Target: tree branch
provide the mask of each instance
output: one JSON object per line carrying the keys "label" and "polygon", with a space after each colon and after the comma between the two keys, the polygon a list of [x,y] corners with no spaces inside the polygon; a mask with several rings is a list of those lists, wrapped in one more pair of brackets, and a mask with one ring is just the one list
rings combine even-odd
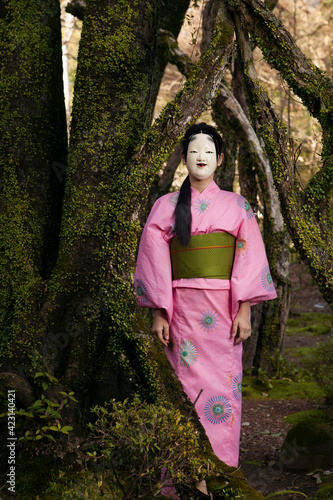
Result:
{"label": "tree branch", "polygon": [[290,33],[285,28],[275,15],[259,0],[244,0],[238,3],[234,11],[239,17],[241,24],[246,27],[262,51],[265,58],[271,66],[278,70],[296,94],[301,97],[304,103],[312,114],[319,119],[319,114],[322,107],[325,106],[332,109],[332,97],[333,85],[329,77],[301,52]]}
{"label": "tree branch", "polygon": [[161,196],[169,193],[174,177],[176,171],[179,164],[181,160],[181,145],[177,144],[167,161],[162,173],[159,178],[157,177],[154,182],[150,190],[148,212],[151,209],[155,201]]}
{"label": "tree branch", "polygon": [[333,84],[329,77],[301,52],[290,34],[272,12],[258,0],[244,0],[238,4],[235,13],[242,26],[247,26],[255,42],[261,49],[265,58],[271,66],[278,70],[292,89],[302,100],[304,104],[312,115],[317,118],[322,127],[323,139],[323,165],[320,171],[313,176],[304,193],[304,199],[307,203],[318,216],[328,209],[329,197],[333,189],[333,142],[331,136],[333,125]]}
{"label": "tree branch", "polygon": [[273,227],[274,231],[279,231],[283,230],[284,226],[283,218],[281,212],[278,210],[279,204],[277,193],[274,183],[269,161],[266,156],[260,143],[259,139],[240,105],[231,92],[225,85],[221,84],[219,88],[220,93],[219,94],[220,101],[224,108],[229,114],[231,118],[237,121],[241,128],[245,140],[250,144],[253,153],[255,153],[259,160],[258,162],[260,169],[267,181],[266,185],[270,200],[272,200],[271,207],[272,211],[269,215],[273,221]]}
{"label": "tree branch", "polygon": [[241,17],[237,20],[237,16],[235,13],[238,42],[245,71],[245,82],[251,101],[252,119],[260,123],[260,134],[265,143],[266,153],[270,162],[275,183],[280,199],[282,212],[293,242],[303,258],[308,264],[325,298],[329,303],[333,305],[333,251],[331,237],[331,231],[328,231],[329,222],[324,213],[319,221],[314,213],[309,201],[301,190],[295,175],[291,159],[288,150],[288,139],[285,129],[276,112],[273,104],[259,84],[255,76],[253,69],[252,53],[248,50],[248,45],[243,35],[243,21]]}
{"label": "tree branch", "polygon": [[194,65],[189,56],[179,48],[178,43],[173,34],[166,30],[160,29],[158,33],[158,41],[159,47],[163,54],[163,57],[169,62],[176,65],[178,69],[183,75],[187,77],[190,71]]}
{"label": "tree branch", "polygon": [[67,4],[65,9],[67,13],[71,14],[76,17],[80,20],[83,20],[84,14],[86,10],[87,4],[86,0],[72,0]]}

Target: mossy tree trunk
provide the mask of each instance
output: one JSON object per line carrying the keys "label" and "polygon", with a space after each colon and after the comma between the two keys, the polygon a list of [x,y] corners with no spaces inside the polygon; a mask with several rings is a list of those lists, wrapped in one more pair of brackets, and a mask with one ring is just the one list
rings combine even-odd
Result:
{"label": "mossy tree trunk", "polygon": [[[158,58],[156,40],[158,25],[158,9],[145,0],[131,2],[90,1],[85,12],[78,59],[78,68],[75,83],[68,172],[58,261],[49,285],[51,292],[49,301],[56,304],[57,328],[70,335],[68,352],[59,352],[59,357],[51,359],[57,372],[80,393],[88,393],[86,404],[128,392],[139,381],[134,375],[132,380],[124,374],[130,363],[126,357],[132,354],[139,372],[140,353],[131,331],[134,308],[130,285],[136,241],[136,228],[131,216],[127,217],[131,206],[131,194],[138,187],[134,183],[129,191],[121,179],[145,131],[149,128],[163,69]],[[120,255],[115,253],[121,248]]]}
{"label": "mossy tree trunk", "polygon": [[0,32],[1,76],[0,105],[1,109],[0,136],[1,163],[0,178],[0,206],[1,228],[0,252],[1,300],[0,320],[3,372],[16,365],[16,378],[24,377],[23,365],[27,360],[28,353],[36,350],[36,338],[44,334],[45,322],[41,311],[49,277],[57,256],[63,185],[58,179],[67,155],[67,134],[62,81],[61,37],[60,28],[60,9],[58,0],[26,1],[4,0],[0,8]]}
{"label": "mossy tree trunk", "polygon": [[[174,147],[188,122],[193,121],[207,106],[207,102],[211,97],[214,82],[219,80],[216,74],[220,74],[225,70],[230,52],[233,46],[230,32],[228,37],[222,31],[217,30],[215,41],[207,58],[194,71],[187,88],[178,97],[174,103],[166,108],[162,116],[145,135],[137,152],[129,163],[124,163],[109,187],[110,198],[105,211],[103,259],[101,271],[103,275],[100,279],[99,296],[89,298],[96,308],[102,308],[104,326],[97,341],[94,353],[94,387],[96,387],[96,373],[100,375],[102,369],[105,386],[110,393],[110,375],[113,374],[112,380],[116,382],[115,369],[124,368],[126,373],[130,373],[137,390],[145,388],[145,395],[148,399],[156,397],[158,386],[156,374],[149,358],[149,344],[145,338],[137,336],[138,327],[132,295],[131,284],[134,265],[137,237],[140,231],[140,216],[145,206],[152,180],[166,157]],[[215,73],[210,73],[206,69],[214,64]],[[119,380],[114,390],[119,396],[120,387]],[[224,41],[223,46],[219,48],[220,41]]]}

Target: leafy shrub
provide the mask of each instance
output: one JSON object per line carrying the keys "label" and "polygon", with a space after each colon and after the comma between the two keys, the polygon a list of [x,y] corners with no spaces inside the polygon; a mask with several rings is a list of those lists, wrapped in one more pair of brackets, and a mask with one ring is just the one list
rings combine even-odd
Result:
{"label": "leafy shrub", "polygon": [[[111,466],[115,477],[125,499],[136,498],[144,498],[155,499],[163,496],[163,488],[171,484],[185,484],[192,487],[206,471],[199,457],[199,436],[191,421],[175,409],[143,402],[136,396],[132,403],[111,401],[111,409],[98,406],[92,409],[97,418],[95,423],[90,423],[89,427],[100,444],[99,449],[88,453],[92,457],[97,461],[103,459],[106,466]],[[168,471],[163,476],[162,471]]]}
{"label": "leafy shrub", "polygon": [[40,500],[78,500],[82,499],[93,500],[118,500],[121,498],[120,493],[115,484],[106,485],[101,477],[88,470],[73,474],[70,474],[59,471],[59,477],[54,479],[47,490],[39,496]]}
{"label": "leafy shrub", "polygon": [[327,398],[328,403],[333,406],[333,362],[332,364],[333,356],[333,340],[331,340],[326,343],[324,343],[315,348],[312,355],[306,364],[309,370],[312,374],[314,378],[320,386]]}

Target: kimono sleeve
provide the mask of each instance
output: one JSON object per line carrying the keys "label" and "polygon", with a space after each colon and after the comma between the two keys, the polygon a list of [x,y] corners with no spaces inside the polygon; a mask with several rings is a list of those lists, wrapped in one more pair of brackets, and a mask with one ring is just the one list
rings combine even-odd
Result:
{"label": "kimono sleeve", "polygon": [[231,279],[232,309],[233,318],[237,314],[239,307],[238,302],[250,301],[251,306],[259,302],[276,298],[276,292],[270,271],[265,249],[260,230],[252,210],[249,204],[244,198],[240,197],[244,203],[244,209],[241,214],[241,221],[237,237],[235,255]]}
{"label": "kimono sleeve", "polygon": [[165,309],[169,324],[171,322],[173,310],[172,287],[172,276],[169,241],[168,235],[172,222],[173,211],[169,202],[162,197],[154,204],[143,231],[139,247],[137,262],[134,278],[135,291],[138,304],[141,307],[147,307],[157,309],[161,308]]}

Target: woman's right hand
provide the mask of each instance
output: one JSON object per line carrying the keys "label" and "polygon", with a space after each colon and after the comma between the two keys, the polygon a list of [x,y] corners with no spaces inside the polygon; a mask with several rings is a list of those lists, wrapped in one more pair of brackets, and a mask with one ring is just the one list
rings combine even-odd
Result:
{"label": "woman's right hand", "polygon": [[163,309],[155,309],[154,312],[154,319],[152,327],[152,332],[157,334],[158,338],[161,342],[163,345],[167,347],[169,343],[169,326]]}

